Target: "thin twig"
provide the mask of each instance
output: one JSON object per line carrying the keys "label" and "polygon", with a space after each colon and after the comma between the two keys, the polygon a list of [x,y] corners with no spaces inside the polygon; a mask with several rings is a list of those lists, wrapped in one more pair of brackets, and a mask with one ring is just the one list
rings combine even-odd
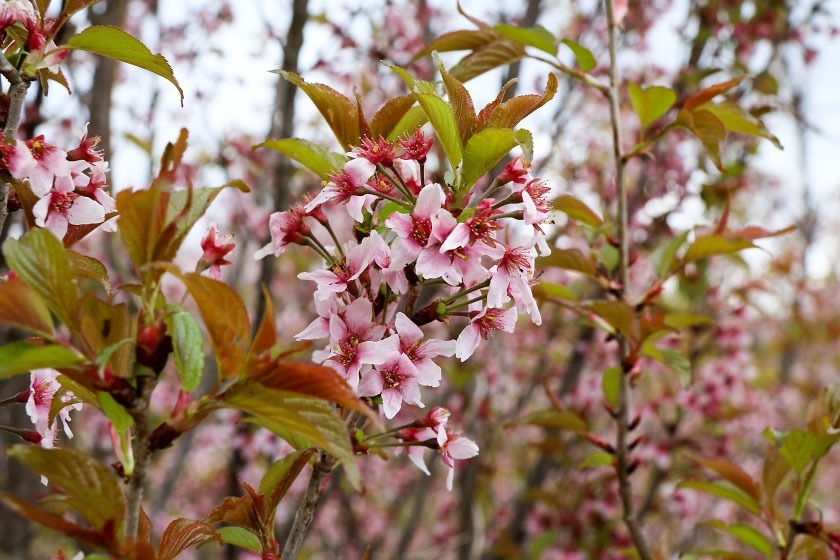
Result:
{"label": "thin twig", "polygon": [[[626,289],[629,279],[629,247],[627,193],[624,177],[624,159],[622,155],[622,134],[620,117],[619,98],[620,77],[618,69],[617,56],[619,25],[615,18],[614,0],[605,0],[609,37],[610,72],[609,101],[615,165],[615,174],[617,205],[617,234],[619,246],[619,278],[621,299],[626,299]],[[626,367],[620,378],[618,400],[616,413],[617,431],[615,449],[616,469],[623,512],[623,520],[641,560],[652,560],[649,548],[640,528],[633,501],[632,485],[630,479],[631,460],[628,444],[630,396],[629,371]],[[629,354],[629,343],[624,333],[618,335],[620,363],[625,367]]]}

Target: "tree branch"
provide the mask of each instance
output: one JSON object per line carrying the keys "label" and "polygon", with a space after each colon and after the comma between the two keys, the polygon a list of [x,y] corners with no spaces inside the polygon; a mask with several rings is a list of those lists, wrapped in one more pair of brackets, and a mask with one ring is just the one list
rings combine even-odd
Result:
{"label": "tree branch", "polygon": [[[627,193],[624,174],[625,168],[625,160],[622,154],[622,131],[620,117],[619,95],[620,79],[617,60],[617,50],[619,23],[616,19],[614,0],[605,0],[605,4],[609,35],[610,73],[610,84],[608,93],[615,165],[615,176],[617,203],[617,234],[620,254],[619,265],[620,298],[626,301],[626,290],[629,280],[629,247]],[[640,528],[633,501],[632,485],[630,479],[631,460],[628,444],[630,396],[629,376],[632,365],[628,364],[629,350],[629,343],[624,333],[618,335],[619,349],[619,360],[623,369],[620,378],[618,400],[616,413],[617,431],[615,449],[616,469],[623,512],[623,520],[641,560],[651,560],[651,554]]]}
{"label": "tree branch", "polygon": [[[18,71],[9,61],[1,51],[0,54],[0,73],[10,84],[8,92],[9,106],[3,131],[3,138],[8,141],[16,138],[19,127],[27,90],[29,86],[29,81],[23,78]],[[3,230],[8,213],[8,202],[10,183],[3,181],[0,184],[0,233]]]}
{"label": "tree branch", "polygon": [[320,498],[324,491],[326,481],[336,464],[336,459],[323,450],[319,450],[318,458],[313,466],[312,475],[296,513],[290,533],[285,543],[281,557],[285,560],[294,560],[299,552],[307,532],[314,518],[315,510]]}

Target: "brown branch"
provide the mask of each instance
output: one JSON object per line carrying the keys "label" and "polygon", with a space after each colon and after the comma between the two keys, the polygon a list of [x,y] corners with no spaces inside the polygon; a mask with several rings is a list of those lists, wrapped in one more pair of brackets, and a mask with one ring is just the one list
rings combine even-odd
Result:
{"label": "brown branch", "polygon": [[285,543],[281,557],[285,560],[294,560],[299,552],[307,532],[314,518],[316,507],[324,491],[326,481],[336,464],[336,459],[323,450],[319,450],[318,458],[313,466],[312,474],[299,506],[289,535]]}
{"label": "brown branch", "polygon": [[[619,247],[619,280],[621,287],[620,298],[626,300],[626,288],[629,282],[629,247],[627,193],[624,174],[625,170],[625,162],[622,152],[622,132],[620,116],[619,95],[620,80],[617,57],[619,25],[615,18],[614,0],[605,0],[609,37],[610,75],[609,98],[614,160],[617,203],[617,234]],[[617,430],[615,449],[616,470],[623,512],[623,520],[641,560],[651,560],[652,556],[640,528],[633,501],[633,490],[630,478],[631,460],[628,446],[630,398],[629,367],[629,342],[622,332],[618,337],[619,347],[619,360],[623,368],[620,380],[616,414]]]}
{"label": "brown branch", "polygon": [[[11,84],[8,91],[9,105],[5,125],[3,131],[3,137],[6,141],[15,139],[20,125],[21,115],[28,87],[30,82],[22,77],[19,72],[0,51],[0,74]],[[8,201],[10,186],[9,182],[3,181],[0,184],[0,231],[3,230],[8,213]]]}
{"label": "brown branch", "polygon": [[149,412],[151,396],[157,381],[156,378],[142,375],[137,378],[137,398],[127,410],[134,420],[133,429],[132,448],[135,462],[133,471],[128,481],[125,494],[126,500],[125,539],[136,538],[147,472],[151,457],[149,421]]}

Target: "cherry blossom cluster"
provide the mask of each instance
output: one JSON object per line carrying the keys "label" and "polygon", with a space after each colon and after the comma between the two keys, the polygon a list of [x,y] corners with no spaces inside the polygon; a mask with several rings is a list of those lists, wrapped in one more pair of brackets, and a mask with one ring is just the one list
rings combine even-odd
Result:
{"label": "cherry blossom cluster", "polygon": [[70,50],[57,48],[54,42],[48,38],[54,34],[53,19],[42,19],[32,3],[27,0],[1,0],[0,5],[0,32],[7,34],[9,29],[15,27],[21,28],[26,34],[26,40],[25,45],[26,57],[20,67],[24,74],[34,76],[37,70],[56,67],[68,54]]}
{"label": "cherry blossom cluster", "polygon": [[[89,137],[85,130],[78,146],[68,152],[46,142],[42,135],[28,141],[0,142],[0,169],[21,183],[25,183],[37,200],[31,209],[37,226],[47,228],[60,239],[64,238],[70,225],[102,224],[115,209],[115,202],[105,189],[108,165],[98,147],[99,137]],[[114,229],[110,222],[106,227]]]}
{"label": "cherry blossom cluster", "polygon": [[[300,340],[328,339],[330,344],[314,353],[313,359],[338,371],[359,396],[381,402],[384,415],[391,420],[405,404],[423,407],[420,387],[438,387],[442,373],[434,358],[454,355],[464,362],[495,331],[513,332],[517,314],[527,314],[536,325],[542,321],[532,290],[535,256],[549,252],[541,226],[549,216],[548,186],[531,175],[525,158],[514,159],[489,185],[462,192],[450,185],[425,181],[425,161],[433,142],[419,129],[395,142],[367,138],[349,154],[349,160],[313,198],[269,218],[271,242],[255,256],[281,255],[289,244],[307,245],[323,259],[324,267],[298,276],[316,284],[314,299],[318,317],[295,337]],[[426,426],[422,438],[437,440],[445,461],[477,454],[475,444],[451,432],[444,421],[438,429]],[[447,323],[454,320],[467,322],[455,340],[428,339],[421,326],[437,321]],[[353,235],[340,240],[329,219],[345,213],[354,222]],[[456,452],[446,455],[447,442],[454,438]]]}

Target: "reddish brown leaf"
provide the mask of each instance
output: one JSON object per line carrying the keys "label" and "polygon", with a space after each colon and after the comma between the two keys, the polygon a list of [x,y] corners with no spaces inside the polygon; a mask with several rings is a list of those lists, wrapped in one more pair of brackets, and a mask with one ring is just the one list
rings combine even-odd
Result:
{"label": "reddish brown leaf", "polygon": [[151,185],[151,189],[157,189],[162,188],[165,190],[175,184],[177,172],[181,165],[188,143],[188,132],[186,128],[181,128],[178,139],[174,143],[168,142],[161,157],[160,169],[157,176]]}
{"label": "reddish brown leaf", "polygon": [[543,95],[531,94],[519,96],[504,102],[497,106],[492,112],[485,126],[493,128],[513,128],[526,117],[552,99],[556,93],[558,85],[557,77],[552,73],[548,77],[545,90]]}
{"label": "reddish brown leaf", "polygon": [[181,278],[198,306],[214,346],[219,366],[219,374],[221,378],[231,378],[237,376],[242,368],[250,341],[250,323],[246,309],[242,300],[234,290],[222,282],[194,273],[183,274],[170,267],[169,270]]}
{"label": "reddish brown leaf", "polygon": [[786,234],[794,231],[798,228],[795,226],[790,226],[779,230],[771,231],[759,226],[748,226],[748,227],[738,230],[731,231],[724,234],[727,239],[741,239],[754,240],[778,236]]}
{"label": "reddish brown leaf", "polygon": [[308,83],[296,74],[290,72],[278,71],[284,78],[299,87],[312,101],[321,113],[344,149],[349,150],[353,147],[358,146],[360,142],[359,120],[355,104],[346,97],[332,88],[324,84]]}
{"label": "reddish brown leaf", "polygon": [[206,517],[206,521],[210,523],[228,523],[246,528],[256,533],[259,533],[262,525],[259,513],[255,507],[255,503],[251,495],[246,493],[245,495],[236,497],[232,496],[226,497],[221,504],[213,508],[210,514]]}
{"label": "reddish brown leaf", "polygon": [[251,372],[255,360],[271,350],[277,342],[277,332],[274,320],[274,309],[273,302],[269,293],[263,284],[262,288],[265,304],[265,309],[260,324],[252,342],[249,352],[246,369]]}
{"label": "reddish brown leaf", "polygon": [[[81,303],[80,330],[83,338],[93,356],[97,356],[106,348],[116,343],[131,338],[133,326],[127,304],[111,305],[98,299],[90,293],[86,293]],[[112,353],[107,362],[115,374],[120,377],[129,377],[132,357],[133,353],[131,345],[125,344]]]}
{"label": "reddish brown leaf", "polygon": [[141,507],[138,523],[137,538],[137,543],[149,543],[151,539],[151,535],[153,530],[153,525],[151,520],[144,508]]}
{"label": "reddish brown leaf", "polygon": [[365,137],[371,138],[372,136],[369,124],[364,114],[362,103],[361,95],[358,91],[354,91],[359,130],[361,139]]}
{"label": "reddish brown leaf", "polygon": [[119,548],[119,544],[116,538],[113,520],[109,520],[100,529],[83,527],[57,516],[45,512],[32,506],[21,499],[9,493],[1,493],[0,499],[6,506],[16,513],[29,520],[60,532],[72,538],[115,553]]}
{"label": "reddish brown leaf", "polygon": [[0,284],[0,323],[13,326],[33,333],[50,337],[54,336],[54,329],[48,309],[41,297],[21,280],[13,277]]}
{"label": "reddish brown leaf", "polygon": [[722,477],[743,491],[757,502],[760,501],[761,494],[759,485],[739,466],[733,463],[723,459],[710,459],[689,455],[688,459],[718,473]]}
{"label": "reddish brown leaf", "polygon": [[376,138],[381,136],[387,138],[410,108],[415,104],[416,100],[414,95],[404,95],[388,100],[375,114],[370,123],[371,137]]}
{"label": "reddish brown leaf", "polygon": [[411,63],[430,54],[434,51],[441,52],[449,52],[465,50],[473,50],[481,47],[499,38],[501,34],[491,28],[477,30],[459,30],[443,34],[428,45],[421,51],[416,54],[411,60]]}
{"label": "reddish brown leaf", "polygon": [[520,44],[503,37],[499,38],[474,51],[460,60],[455,66],[450,69],[450,74],[459,80],[464,82],[493,69],[510,64],[525,57],[527,53],[524,46]]}
{"label": "reddish brown leaf", "polygon": [[180,518],[173,521],[169,524],[163,533],[158,551],[158,560],[173,560],[182,552],[190,548],[200,546],[208,542],[215,541],[222,542],[211,524],[203,520],[192,520]]}
{"label": "reddish brown leaf", "polygon": [[516,81],[516,79],[512,79],[505,83],[495,99],[484,107],[479,113],[476,120],[476,130],[478,131],[482,130],[493,111],[501,104],[507,91]]}
{"label": "reddish brown leaf", "polygon": [[469,139],[476,131],[476,117],[474,105],[470,94],[461,82],[449,74],[441,64],[440,70],[447,93],[450,105],[451,106],[462,144],[466,144]]}
{"label": "reddish brown leaf", "polygon": [[737,86],[744,78],[744,75],[721,83],[716,84],[704,89],[688,98],[685,102],[683,106],[686,110],[690,111],[710,101],[717,96],[726,92]]}
{"label": "reddish brown leaf", "polygon": [[329,367],[291,360],[274,362],[273,368],[256,377],[255,381],[268,388],[307,395],[334,402],[367,415],[376,421],[380,421],[378,415],[356,396],[353,391],[342,377]]}

